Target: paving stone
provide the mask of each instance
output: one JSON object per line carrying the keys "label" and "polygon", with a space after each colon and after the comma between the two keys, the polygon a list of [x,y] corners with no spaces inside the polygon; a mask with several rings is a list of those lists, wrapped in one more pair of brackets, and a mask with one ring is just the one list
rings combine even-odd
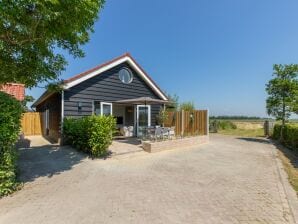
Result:
{"label": "paving stone", "polygon": [[197,148],[166,151],[154,154],[142,153],[137,156],[110,158],[105,160],[97,159],[93,160],[69,147],[59,147],[51,145],[37,138],[31,138],[31,149],[20,149],[20,160],[21,178],[25,183],[24,188],[11,196],[0,199],[0,223],[22,223],[26,224],[61,223],[151,223],[242,223],[295,223],[288,201],[288,196],[283,187],[290,184],[281,180],[276,161],[276,148],[266,140],[261,139],[257,140],[214,135],[210,137],[210,142]]}

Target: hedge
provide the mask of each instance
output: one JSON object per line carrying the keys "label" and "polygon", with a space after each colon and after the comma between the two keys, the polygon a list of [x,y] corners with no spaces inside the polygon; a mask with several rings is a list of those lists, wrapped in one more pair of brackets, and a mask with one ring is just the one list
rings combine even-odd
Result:
{"label": "hedge", "polygon": [[226,120],[210,120],[209,125],[209,130],[212,132],[218,132],[218,130],[226,130],[237,129],[237,127],[233,122]]}
{"label": "hedge", "polygon": [[8,194],[12,192],[16,189],[17,185],[16,180],[16,153],[15,144],[18,139],[19,134],[21,125],[21,118],[23,111],[23,107],[21,103],[11,96],[3,92],[0,92],[0,197]]}
{"label": "hedge", "polygon": [[76,148],[89,154],[94,157],[100,157],[108,155],[108,148],[112,141],[112,137],[115,130],[116,124],[116,119],[111,116],[98,116],[92,115],[94,116],[90,116],[79,118],[66,118],[63,123],[63,133],[65,141],[69,144]]}
{"label": "hedge", "polygon": [[[288,147],[294,150],[297,150],[298,153],[298,124],[286,124],[283,131],[283,140],[284,140],[283,144],[284,144]],[[272,137],[277,140],[279,140],[280,136],[281,129],[281,125],[280,124],[276,124],[274,127],[273,133]]]}

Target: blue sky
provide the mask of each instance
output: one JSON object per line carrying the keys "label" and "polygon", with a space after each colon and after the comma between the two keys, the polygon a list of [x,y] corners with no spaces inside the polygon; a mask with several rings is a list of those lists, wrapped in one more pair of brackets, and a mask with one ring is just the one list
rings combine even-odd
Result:
{"label": "blue sky", "polygon": [[[181,101],[193,101],[197,108],[209,108],[212,115],[235,115],[266,116],[265,103],[266,96],[265,85],[272,76],[272,64],[277,63],[298,63],[298,0],[292,0],[198,0],[188,0],[184,1],[168,0],[154,0],[150,1],[130,0],[108,0],[95,25],[95,32],[91,36],[90,42],[83,47],[86,54],[85,58],[74,59],[70,56],[66,56],[69,63],[61,78],[65,79],[120,55],[128,51],[160,86],[165,91],[171,94],[177,94]],[[27,94],[38,98],[44,89],[35,88],[27,91]]]}

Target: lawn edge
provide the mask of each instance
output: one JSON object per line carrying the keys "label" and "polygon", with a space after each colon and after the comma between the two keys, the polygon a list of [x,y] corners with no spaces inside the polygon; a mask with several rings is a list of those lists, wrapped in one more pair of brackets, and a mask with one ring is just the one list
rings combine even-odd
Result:
{"label": "lawn edge", "polygon": [[273,156],[275,160],[277,167],[279,178],[283,186],[284,191],[286,196],[286,199],[289,205],[291,214],[292,214],[294,220],[294,224],[298,222],[298,199],[297,194],[293,187],[289,181],[287,172],[285,170],[281,160],[278,154],[278,149],[275,142],[270,139],[268,140],[275,146],[272,150]]}

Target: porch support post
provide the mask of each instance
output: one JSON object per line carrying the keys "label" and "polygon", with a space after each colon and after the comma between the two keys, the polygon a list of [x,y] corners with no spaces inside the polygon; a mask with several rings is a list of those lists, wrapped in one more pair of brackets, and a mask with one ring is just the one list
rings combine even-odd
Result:
{"label": "porch support post", "polygon": [[209,109],[208,107],[206,114],[207,112],[207,114],[206,118],[207,116],[206,120],[207,118],[206,124],[207,128],[206,126],[206,133],[208,137],[209,135]]}
{"label": "porch support post", "polygon": [[[163,111],[165,115],[165,113],[166,107],[164,103],[163,105]],[[162,127],[164,127],[164,119],[161,120],[163,120]]]}
{"label": "porch support post", "polygon": [[184,126],[185,120],[184,122],[185,116],[184,110],[182,110],[181,113],[181,137],[185,136],[184,135]]}
{"label": "porch support post", "polygon": [[64,113],[64,90],[62,90],[61,95],[61,114],[60,129],[60,145],[63,145],[63,129]]}

